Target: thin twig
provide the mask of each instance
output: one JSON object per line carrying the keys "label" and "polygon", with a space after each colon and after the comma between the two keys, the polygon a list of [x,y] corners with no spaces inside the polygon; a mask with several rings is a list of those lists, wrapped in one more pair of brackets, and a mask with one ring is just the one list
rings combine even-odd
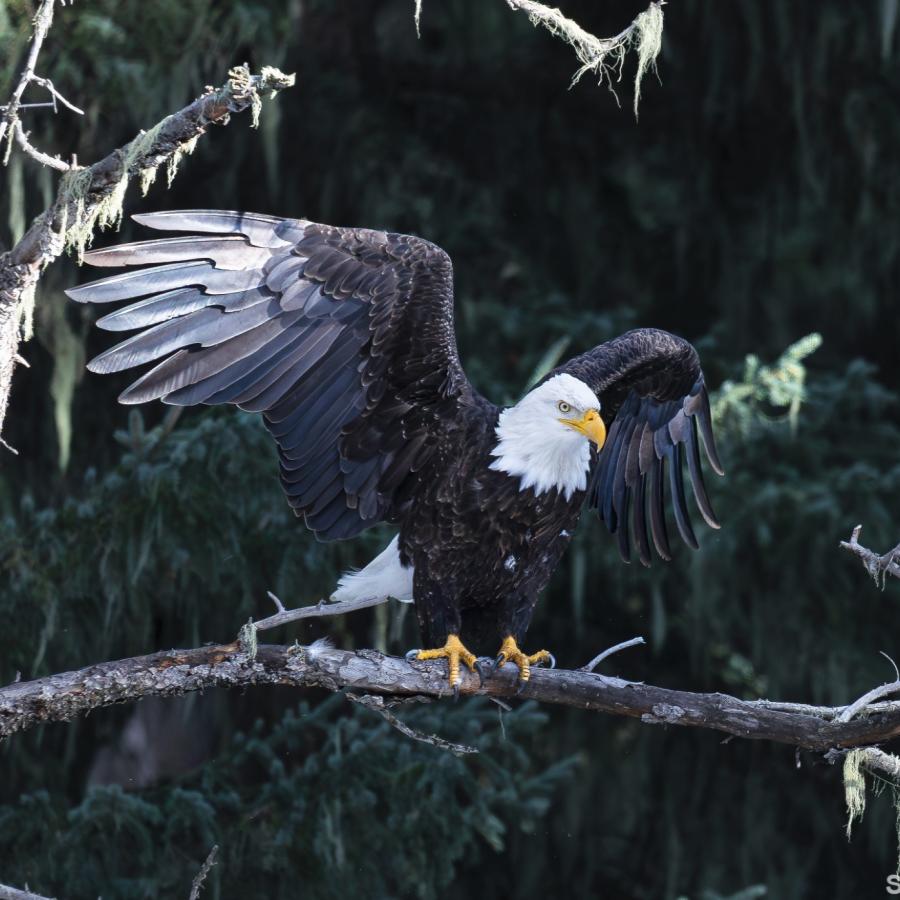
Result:
{"label": "thin twig", "polygon": [[644,645],[646,642],[643,637],[639,636],[608,648],[600,653],[587,664],[580,669],[580,671],[587,672],[593,672],[596,667],[605,659],[622,650],[639,645]]}
{"label": "thin twig", "polygon": [[851,552],[860,558],[866,570],[876,583],[884,589],[886,576],[900,577],[900,544],[884,554],[880,555],[860,544],[858,539],[863,525],[857,525],[853,530],[849,541],[841,541],[839,546]]}
{"label": "thin twig", "polygon": [[840,714],[835,717],[835,722],[842,723],[848,722],[856,715],[866,708],[872,703],[887,696],[900,692],[900,680],[884,684],[869,691],[853,703],[846,707]]}
{"label": "thin twig", "polygon": [[[79,115],[84,115],[84,111],[70,101],[56,89],[51,80],[32,73],[30,81],[46,89],[51,95],[53,99],[50,103],[56,111],[56,100],[70,110]],[[19,107],[23,108],[24,104]]]}
{"label": "thin twig", "polygon": [[325,617],[344,614],[379,605],[388,602],[388,598],[379,597],[337,601],[328,601],[322,598],[317,603],[298,608],[286,609],[281,600],[271,592],[266,592],[275,604],[278,612],[268,617],[249,623],[258,632],[272,629],[296,621],[308,618]]}
{"label": "thin twig", "polygon": [[[20,103],[18,107],[19,110],[27,109],[50,108],[56,109],[56,105],[54,101],[50,101],[42,102]],[[5,113],[9,106],[8,104],[4,105],[0,105],[0,113]]]}
{"label": "thin twig", "polygon": [[34,19],[34,32],[25,65],[18,82],[0,120],[0,145],[1,147],[8,131],[17,120],[18,111],[21,107],[22,99],[25,90],[34,77],[36,65],[43,43],[52,24],[54,9],[54,0],[42,0]]}
{"label": "thin twig", "polygon": [[12,124],[13,134],[17,144],[27,155],[42,165],[63,172],[69,172],[73,167],[58,157],[53,157],[39,150],[31,144],[20,120],[16,119]]}
{"label": "thin twig", "polygon": [[[746,702],[764,709],[794,713],[819,717],[827,719],[835,719],[849,707],[847,706],[838,706],[834,707],[810,704],[775,701],[764,699],[760,699]],[[866,714],[891,714],[900,712],[900,701],[873,702],[866,707]]]}
{"label": "thin twig", "polygon": [[426,734],[410,727],[391,712],[383,697],[369,694],[359,695],[348,692],[346,696],[353,702],[377,712],[393,727],[406,736],[414,740],[431,745],[458,756],[470,755],[479,753],[477,748],[452,742],[438,736]]}
{"label": "thin twig", "polygon": [[198,900],[202,886],[213,866],[217,864],[218,845],[214,845],[211,850],[198,873],[193,880],[189,900]]}

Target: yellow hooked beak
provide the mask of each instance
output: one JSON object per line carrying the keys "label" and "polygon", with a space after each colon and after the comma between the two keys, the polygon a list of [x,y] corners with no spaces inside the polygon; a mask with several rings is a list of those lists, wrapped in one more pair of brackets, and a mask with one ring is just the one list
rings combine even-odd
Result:
{"label": "yellow hooked beak", "polygon": [[606,427],[597,409],[588,409],[581,418],[560,419],[559,421],[576,431],[583,434],[596,444],[598,450],[602,449],[606,439]]}

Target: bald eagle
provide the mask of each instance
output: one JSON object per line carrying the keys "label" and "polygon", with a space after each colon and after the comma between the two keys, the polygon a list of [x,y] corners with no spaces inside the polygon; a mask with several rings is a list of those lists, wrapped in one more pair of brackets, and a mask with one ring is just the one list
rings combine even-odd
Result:
{"label": "bald eagle", "polygon": [[320,540],[345,540],[380,522],[397,524],[400,532],[370,564],[340,580],[334,599],[392,597],[415,604],[425,650],[412,651],[416,659],[447,658],[450,686],[459,688],[461,664],[474,669],[478,660],[466,644],[497,640],[497,663],[514,662],[524,683],[532,666],[551,659],[547,651],[528,654],[520,649],[539,595],[561,559],[585,505],[598,512],[628,562],[633,540],[641,563],[650,564],[652,545],[663,560],[672,558],[664,511],[667,480],[677,532],[690,547],[697,547],[685,499],[684,457],[697,506],[708,525],[718,528],[701,472],[700,443],[714,471],[722,473],[713,438],[708,396],[697,354],[687,341],[661,330],[635,329],[576,357],[551,372],[516,404],[502,410],[476,391],[463,373],[454,337],[452,263],[442,249],[416,236],[243,213],[197,209],[136,215],[135,221],[150,228],[194,234],[97,249],[85,257],[94,266],[145,266],[69,290],[72,300],[101,304],[142,298],[97,320],[103,330],[139,332],[90,361],[90,371],[110,374],[148,363],[155,364],[119,396],[126,405],[160,399],[172,405],[229,404],[260,414],[278,447],[281,480],[288,503]]}

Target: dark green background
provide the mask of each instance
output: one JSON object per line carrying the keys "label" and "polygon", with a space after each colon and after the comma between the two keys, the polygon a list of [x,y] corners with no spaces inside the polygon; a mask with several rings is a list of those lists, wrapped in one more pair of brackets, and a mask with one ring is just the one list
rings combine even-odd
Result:
{"label": "dark green background", "polygon": [[[630,59],[616,99],[588,77],[567,91],[576,62],[570,49],[497,0],[425,0],[421,39],[416,40],[411,2],[81,1],[60,11],[40,67],[87,115],[28,113],[28,125],[41,148],[92,161],[182,105],[240,61],[297,71],[297,86],[264,108],[259,133],[244,115],[204,137],[167,192],[163,174],[145,200],[132,188],[125,209],[235,208],[414,232],[441,244],[455,259],[459,345],[469,377],[496,402],[513,402],[554,341],[577,353],[636,324],[670,328],[698,344],[710,384],[732,380],[717,408],[727,478],[710,486],[724,528],[666,565],[622,567],[603,527],[588,520],[539,607],[529,643],[552,647],[564,667],[578,667],[606,645],[643,633],[649,644],[609,661],[605,671],[680,689],[842,704],[892,675],[879,650],[899,655],[895,584],[881,594],[837,544],[860,521],[864,540],[880,552],[898,541],[897,289],[900,284],[900,76],[897,2],[674,1],[667,5],[660,79],[645,80],[639,123],[631,113]],[[182,896],[214,841],[222,850],[208,887],[210,897],[563,897],[881,897],[898,855],[891,791],[874,801],[848,844],[840,770],[794,749],[561,709],[507,712],[473,701],[401,713],[413,724],[482,747],[481,757],[465,762],[409,741],[343,699],[285,690],[255,690],[110,710],[13,738],[0,747],[0,880],[64,898]],[[114,402],[126,379],[83,375],[83,360],[111,342],[91,327],[93,312],[65,302],[60,289],[88,276],[67,259],[47,271],[37,295],[36,338],[23,349],[32,369],[18,371],[5,436],[21,452],[0,470],[0,683],[171,646],[230,639],[244,620],[266,614],[268,588],[293,606],[329,592],[341,568],[364,563],[390,534],[369,535],[348,546],[318,545],[289,514],[278,490],[273,450],[259,423],[232,410],[186,411],[169,432],[158,404],[131,416]],[[340,644],[401,651],[417,643],[412,617],[395,607],[294,628],[275,639],[331,637]],[[742,387],[747,353],[773,364],[790,343],[820,331],[824,346],[806,361],[806,397],[793,420],[759,374]],[[0,243],[44,206],[53,179],[15,154],[0,183]],[[0,0],[0,96],[8,95],[33,7],[22,0]],[[643,2],[567,0],[562,9],[595,34],[616,34],[643,8]],[[779,367],[795,397],[801,370]],[[129,223],[101,244],[137,234]]]}

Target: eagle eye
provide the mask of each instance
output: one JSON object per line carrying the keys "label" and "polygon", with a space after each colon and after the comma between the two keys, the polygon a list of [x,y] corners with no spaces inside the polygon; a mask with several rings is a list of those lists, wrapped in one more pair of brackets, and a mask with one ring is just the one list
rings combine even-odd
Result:
{"label": "eagle eye", "polygon": [[568,414],[571,410],[571,405],[561,400],[558,404],[558,410],[564,414]]}

